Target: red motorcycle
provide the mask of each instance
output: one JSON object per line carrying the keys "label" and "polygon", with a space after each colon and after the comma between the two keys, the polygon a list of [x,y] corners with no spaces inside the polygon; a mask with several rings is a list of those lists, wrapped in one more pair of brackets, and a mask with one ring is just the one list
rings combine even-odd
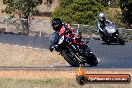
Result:
{"label": "red motorcycle", "polygon": [[[87,45],[88,42],[85,43],[84,41],[81,41],[77,38],[73,37],[69,38],[64,35],[68,34],[68,32],[66,32],[62,34],[57,43],[56,46],[55,50],[60,53],[69,64],[74,67],[78,67],[80,64],[83,65],[81,64],[85,65],[86,63],[90,65],[91,66],[96,66],[98,63],[98,61],[96,57]],[[52,41],[54,37],[54,35],[52,35],[51,40]]]}

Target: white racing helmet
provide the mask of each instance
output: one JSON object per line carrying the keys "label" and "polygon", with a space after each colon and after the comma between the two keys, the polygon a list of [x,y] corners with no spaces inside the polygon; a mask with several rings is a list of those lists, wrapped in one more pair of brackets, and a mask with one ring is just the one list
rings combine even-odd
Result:
{"label": "white racing helmet", "polygon": [[100,22],[101,20],[102,22],[105,21],[105,14],[101,12],[102,13],[99,13],[98,17]]}

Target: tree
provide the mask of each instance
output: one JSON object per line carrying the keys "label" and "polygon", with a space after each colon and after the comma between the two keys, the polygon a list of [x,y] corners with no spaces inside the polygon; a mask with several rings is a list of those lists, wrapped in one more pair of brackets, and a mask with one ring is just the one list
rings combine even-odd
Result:
{"label": "tree", "polygon": [[52,15],[54,19],[54,17],[59,17],[64,21],[69,22],[67,21],[75,23],[75,21],[79,21],[77,22],[81,24],[86,24],[95,25],[95,21],[97,17],[97,15],[99,12],[104,10],[107,5],[105,1],[103,0],[59,0],[59,7],[57,7],[55,11],[54,11]]}
{"label": "tree", "polygon": [[126,23],[129,28],[132,28],[132,0],[120,0],[120,6],[122,13],[123,22]]}
{"label": "tree", "polygon": [[14,12],[19,13],[20,17],[24,17],[28,18],[29,16],[33,15],[34,11],[35,11],[37,6],[40,4],[42,4],[42,0],[3,0],[3,2],[6,6],[5,11],[6,13],[11,14]]}
{"label": "tree", "polygon": [[[3,11],[6,12],[8,14],[13,14],[15,11],[15,14],[18,14],[20,18],[24,18],[24,20],[21,20],[22,26],[23,26],[23,30],[27,31],[26,32],[26,35],[28,31],[29,33],[29,22],[28,21],[30,16],[34,16],[32,15],[37,11],[36,8],[38,5],[42,4],[43,1],[41,0],[3,0],[3,4],[7,5],[6,6],[5,10]],[[48,5],[53,4],[51,3],[55,0],[46,0]]]}

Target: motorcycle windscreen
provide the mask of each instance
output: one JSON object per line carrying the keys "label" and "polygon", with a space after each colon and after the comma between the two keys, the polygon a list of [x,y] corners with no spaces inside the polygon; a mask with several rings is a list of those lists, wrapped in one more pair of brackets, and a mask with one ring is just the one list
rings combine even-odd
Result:
{"label": "motorcycle windscreen", "polygon": [[106,26],[105,28],[109,34],[115,33],[116,31],[116,30],[115,26]]}
{"label": "motorcycle windscreen", "polygon": [[57,32],[54,32],[52,36],[50,37],[50,41],[54,43],[57,43],[58,41],[59,36]]}

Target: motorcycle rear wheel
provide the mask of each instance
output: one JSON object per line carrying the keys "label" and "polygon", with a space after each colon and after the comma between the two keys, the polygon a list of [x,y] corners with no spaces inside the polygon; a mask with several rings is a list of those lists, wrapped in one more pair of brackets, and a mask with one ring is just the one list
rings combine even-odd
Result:
{"label": "motorcycle rear wheel", "polygon": [[94,54],[92,54],[87,58],[90,59],[86,62],[91,66],[97,66],[98,62],[98,61]]}
{"label": "motorcycle rear wheel", "polygon": [[87,65],[88,64],[91,66],[97,66],[98,62],[97,58],[96,57],[91,51],[89,48],[89,47],[86,46],[85,49],[86,49],[85,52],[87,52],[86,57],[85,57],[87,61]]}
{"label": "motorcycle rear wheel", "polygon": [[124,45],[125,43],[125,42],[120,35],[117,35],[118,41],[120,45]]}

